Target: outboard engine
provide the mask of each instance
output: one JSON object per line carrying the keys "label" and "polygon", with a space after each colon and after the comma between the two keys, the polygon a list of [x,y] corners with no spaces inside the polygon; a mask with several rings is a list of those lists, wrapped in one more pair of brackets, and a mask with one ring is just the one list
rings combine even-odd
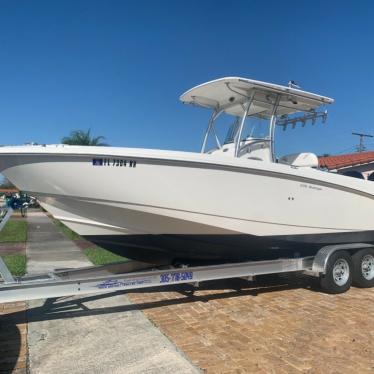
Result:
{"label": "outboard engine", "polygon": [[279,159],[279,163],[286,164],[297,167],[307,167],[316,168],[319,166],[318,157],[313,153],[298,153],[296,154],[292,154],[286,155],[282,157]]}

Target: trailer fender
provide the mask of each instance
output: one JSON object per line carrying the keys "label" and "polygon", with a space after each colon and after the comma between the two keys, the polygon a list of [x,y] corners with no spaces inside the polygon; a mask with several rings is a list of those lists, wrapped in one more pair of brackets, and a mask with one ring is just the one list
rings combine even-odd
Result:
{"label": "trailer fender", "polygon": [[337,251],[344,250],[348,251],[352,254],[357,251],[364,248],[374,248],[374,245],[365,243],[350,243],[348,244],[329,245],[321,248],[317,253],[314,259],[312,267],[312,272],[316,274],[326,274],[327,266],[328,261],[331,255]]}

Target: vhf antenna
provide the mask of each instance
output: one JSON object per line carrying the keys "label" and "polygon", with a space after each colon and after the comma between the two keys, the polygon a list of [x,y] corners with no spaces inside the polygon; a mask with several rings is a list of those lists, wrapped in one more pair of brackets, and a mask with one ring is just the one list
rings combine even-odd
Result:
{"label": "vhf antenna", "polygon": [[301,89],[300,88],[300,87],[294,80],[290,80],[288,83],[288,87],[291,88]]}
{"label": "vhf antenna", "polygon": [[366,150],[366,148],[364,144],[364,139],[365,137],[372,138],[374,137],[373,135],[361,133],[352,132],[352,135],[359,136],[360,138],[360,140],[359,145],[356,146],[357,152],[362,152]]}

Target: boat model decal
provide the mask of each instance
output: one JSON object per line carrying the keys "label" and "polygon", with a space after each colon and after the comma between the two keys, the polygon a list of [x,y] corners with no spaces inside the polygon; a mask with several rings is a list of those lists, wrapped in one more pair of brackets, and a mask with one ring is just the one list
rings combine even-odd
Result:
{"label": "boat model decal", "polygon": [[92,161],[92,165],[95,166],[103,166],[122,167],[136,167],[137,162],[135,160],[131,160],[115,158],[93,158]]}
{"label": "boat model decal", "polygon": [[300,184],[301,189],[302,188],[305,188],[318,191],[322,191],[323,189],[323,188],[318,186],[305,184]]}

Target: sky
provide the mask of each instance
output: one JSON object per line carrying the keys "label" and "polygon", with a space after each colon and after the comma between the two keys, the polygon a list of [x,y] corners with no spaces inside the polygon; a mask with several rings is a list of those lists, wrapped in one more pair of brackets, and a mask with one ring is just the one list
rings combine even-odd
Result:
{"label": "sky", "polygon": [[[199,151],[209,115],[208,110],[184,105],[179,100],[179,96],[191,87],[210,80],[226,76],[239,76],[286,85],[289,80],[294,80],[305,90],[334,98],[336,103],[330,106],[327,123],[278,133],[277,155],[304,151],[333,154],[352,152],[359,139],[350,134],[355,131],[374,134],[374,121],[372,113],[374,105],[374,1],[254,1],[160,1],[79,1],[0,0],[0,145],[21,144],[32,141],[44,144],[57,143],[73,129],[91,129],[92,135],[103,135],[111,146],[118,146]],[[367,149],[374,149],[373,138],[366,141]]]}

